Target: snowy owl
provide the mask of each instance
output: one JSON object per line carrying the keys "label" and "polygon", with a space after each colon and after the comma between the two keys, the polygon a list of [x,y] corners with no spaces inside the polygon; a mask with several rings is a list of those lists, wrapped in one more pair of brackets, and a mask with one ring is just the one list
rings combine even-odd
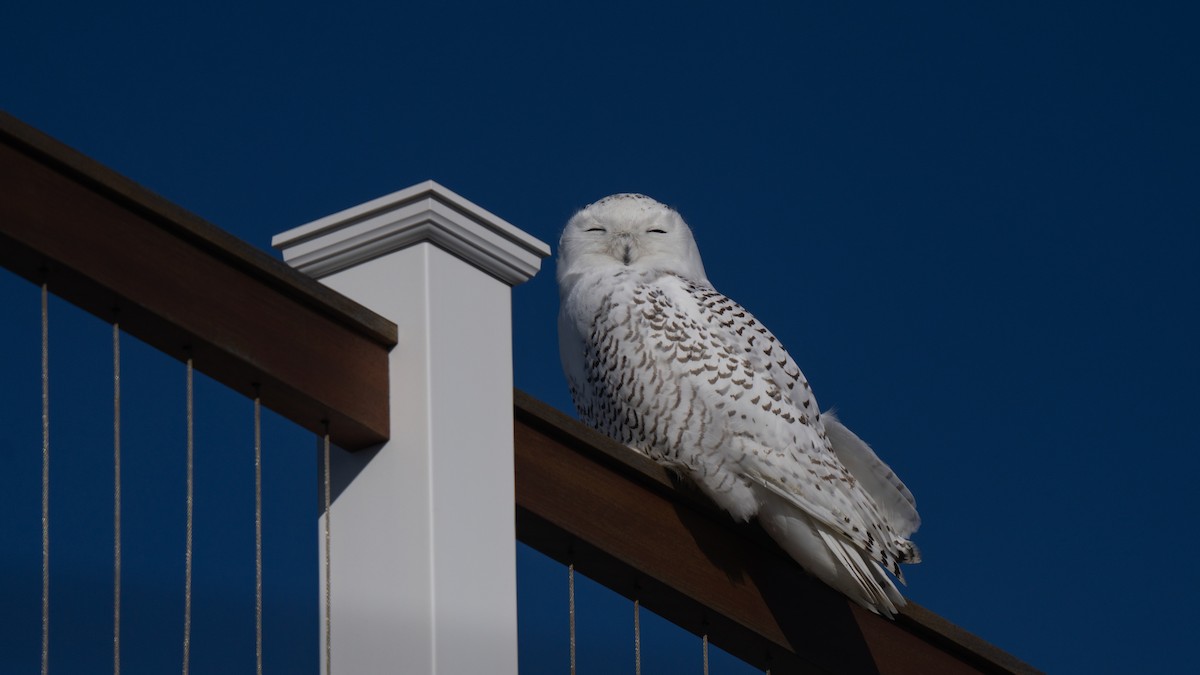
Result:
{"label": "snowy owl", "polygon": [[617,194],[588,205],[568,221],[558,246],[557,273],[560,295],[559,331],[561,359],[575,404],[584,422],[684,475],[737,520],[757,518],[763,527],[803,568],[868,609],[890,617],[906,602],[884,570],[903,582],[900,564],[920,562],[917,548],[907,539],[920,525],[912,494],[873,451],[829,412],[820,413],[809,383],[779,341],[744,308],[715,290],[708,281],[691,230],[675,210],[640,194]]}

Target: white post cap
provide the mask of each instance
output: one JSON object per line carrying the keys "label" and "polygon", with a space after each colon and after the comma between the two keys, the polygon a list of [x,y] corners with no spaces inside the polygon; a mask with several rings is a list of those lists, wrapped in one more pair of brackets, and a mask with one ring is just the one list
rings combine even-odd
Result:
{"label": "white post cap", "polygon": [[504,220],[435,182],[430,180],[330,215],[276,235],[271,245],[280,250],[285,261],[294,268],[314,278],[321,278],[381,256],[425,241],[429,241],[511,286],[528,281],[540,268],[541,260],[550,255],[550,247]]}

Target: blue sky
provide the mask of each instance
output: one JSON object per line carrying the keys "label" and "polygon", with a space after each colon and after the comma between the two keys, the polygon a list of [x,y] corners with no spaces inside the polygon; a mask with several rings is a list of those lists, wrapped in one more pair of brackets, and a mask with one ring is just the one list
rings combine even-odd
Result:
{"label": "blue sky", "polygon": [[[1200,65],[1196,11],[1183,3],[1021,3],[825,4],[793,8],[691,3],[568,5],[230,3],[219,5],[45,3],[6,4],[0,14],[0,107],[260,248],[277,232],[431,177],[552,245],[572,211],[610,192],[641,191],[678,208],[693,227],[712,283],[753,311],[795,354],[823,407],[831,406],[897,470],[915,494],[925,523],[917,537],[926,561],[908,573],[910,598],[1050,672],[1174,671],[1191,662],[1191,607],[1199,600],[1191,484],[1198,469],[1200,226]],[[6,574],[37,580],[37,504],[36,290],[5,273],[0,288],[14,320],[0,331],[5,372],[33,389],[3,393],[9,468]],[[553,262],[514,293],[516,385],[560,408],[571,410],[556,358]],[[108,327],[58,304],[62,363],[89,383],[59,393],[61,406],[110,396]],[[182,367],[126,340],[145,389],[128,403],[155,424],[178,423]],[[112,531],[106,488],[80,479],[54,492],[54,522],[77,529],[101,551]],[[82,624],[55,628],[105,654],[107,636],[71,604],[96,594],[95,620],[103,621],[106,572],[72,590],[72,548],[64,543],[54,607]],[[225,422],[211,439],[244,438],[249,405],[208,384],[210,414]],[[181,475],[181,462],[156,452],[153,427],[129,434],[137,473]],[[129,562],[150,599],[177,594],[165,563],[134,557]],[[100,414],[90,431],[61,431],[61,447],[100,443],[92,473],[104,475],[111,432]],[[148,628],[176,610],[148,600],[128,630],[142,639],[147,671],[159,641]],[[277,503],[308,499],[315,471],[303,466],[267,484]],[[308,606],[280,590],[273,639],[315,628],[315,620],[284,621]],[[211,599],[233,598],[254,585],[241,566],[235,575],[205,572]],[[316,567],[311,552],[292,552],[280,532],[274,558],[297,557],[274,573],[300,580]],[[276,420],[278,464],[309,451],[310,439]],[[202,531],[214,547],[254,539],[244,525],[228,530],[212,515]],[[6,640],[0,662],[25,664],[20,636],[37,639],[36,615]],[[37,593],[6,588],[6,602],[23,607]],[[236,648],[245,651],[246,631],[226,630]],[[522,592],[528,607],[557,598]],[[173,530],[162,547],[183,546]]]}

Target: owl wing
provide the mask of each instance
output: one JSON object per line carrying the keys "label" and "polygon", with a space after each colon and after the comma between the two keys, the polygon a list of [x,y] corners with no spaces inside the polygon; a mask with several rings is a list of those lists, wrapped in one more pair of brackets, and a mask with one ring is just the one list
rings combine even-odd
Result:
{"label": "owl wing", "polygon": [[[917,560],[915,548],[903,538],[919,524],[910,493],[865,444],[832,418],[827,426],[805,377],[781,343],[745,309],[710,286],[681,280],[680,289],[686,296],[675,300],[694,305],[694,319],[698,342],[712,348],[713,356],[703,361],[717,369],[698,372],[686,362],[674,368],[677,376],[688,377],[725,416],[733,446],[746,450],[736,459],[741,475],[797,507],[900,577],[899,563]],[[863,471],[861,479],[854,469]]]}

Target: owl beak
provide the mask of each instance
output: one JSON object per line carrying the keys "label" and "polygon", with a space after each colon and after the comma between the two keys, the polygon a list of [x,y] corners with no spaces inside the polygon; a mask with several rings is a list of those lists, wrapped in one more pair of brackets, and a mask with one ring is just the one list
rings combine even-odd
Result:
{"label": "owl beak", "polygon": [[622,252],[621,256],[623,264],[628,265],[631,263],[633,256],[633,246],[634,244],[632,235],[628,233],[619,233],[617,236],[617,245]]}

